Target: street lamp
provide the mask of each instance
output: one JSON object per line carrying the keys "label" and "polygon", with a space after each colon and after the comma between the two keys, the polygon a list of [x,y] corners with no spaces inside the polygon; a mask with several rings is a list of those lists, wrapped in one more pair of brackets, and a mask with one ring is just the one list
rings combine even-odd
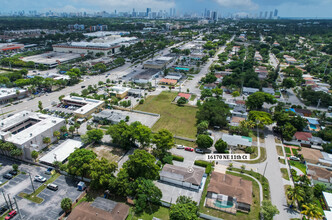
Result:
{"label": "street lamp", "polygon": [[33,184],[33,183],[30,172],[26,171],[25,172],[29,174],[30,180],[32,187],[32,188],[35,194],[35,188]]}

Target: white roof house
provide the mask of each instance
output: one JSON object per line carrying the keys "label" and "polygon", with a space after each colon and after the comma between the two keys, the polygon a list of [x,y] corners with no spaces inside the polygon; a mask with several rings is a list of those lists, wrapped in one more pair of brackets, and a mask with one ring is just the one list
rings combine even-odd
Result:
{"label": "white roof house", "polygon": [[82,142],[75,140],[71,139],[67,139],[67,140],[51,151],[39,159],[40,162],[48,164],[52,164],[56,161],[63,162],[67,159],[69,155],[75,151],[75,150],[80,148],[82,146]]}
{"label": "white roof house", "polygon": [[324,214],[327,220],[332,220],[332,210],[331,212],[332,206],[332,193],[324,192],[323,191],[323,196],[326,204],[329,210],[324,210]]}
{"label": "white roof house", "polygon": [[250,146],[248,147],[252,146],[252,141],[251,143],[250,138],[243,137],[238,135],[234,135],[224,134],[222,136],[222,140],[226,142],[228,145],[232,146],[236,146],[240,145],[245,146]]}

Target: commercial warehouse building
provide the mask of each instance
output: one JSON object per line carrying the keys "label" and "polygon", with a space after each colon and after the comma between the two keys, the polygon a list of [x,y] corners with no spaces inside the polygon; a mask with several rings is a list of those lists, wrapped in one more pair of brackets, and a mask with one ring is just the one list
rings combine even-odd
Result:
{"label": "commercial warehouse building", "polygon": [[52,165],[55,161],[58,161],[62,163],[66,161],[66,160],[69,156],[72,153],[77,149],[81,148],[83,142],[71,139],[68,139],[62,143],[57,147],[39,159],[40,162],[48,165]]}
{"label": "commercial warehouse building", "polygon": [[149,69],[145,70],[135,74],[136,75],[132,77],[131,80],[132,81],[135,83],[140,83],[145,84],[149,82],[150,82],[158,77],[159,77],[159,75],[163,74],[163,72],[157,69]]}
{"label": "commercial warehouse building", "polygon": [[0,135],[2,140],[7,141],[12,143],[23,150],[23,157],[27,159],[31,159],[31,152],[34,150],[38,151],[42,149],[48,145],[43,143],[43,138],[48,137],[51,139],[51,143],[58,139],[52,135],[54,131],[59,131],[61,126],[65,126],[65,120],[63,119],[39,113],[27,111],[23,111],[0,121]]}
{"label": "commercial warehouse building", "polygon": [[23,44],[19,44],[9,43],[11,44],[5,43],[0,43],[0,51],[5,52],[5,51],[20,50],[24,49],[24,45]]}
{"label": "commercial warehouse building", "polygon": [[10,102],[10,101],[14,101],[25,97],[28,96],[29,92],[27,90],[18,88],[0,88],[0,104],[4,104]]}
{"label": "commercial warehouse building", "polygon": [[20,59],[26,62],[33,61],[37,67],[39,64],[43,64],[45,66],[49,68],[53,68],[61,64],[65,64],[76,59],[81,57],[81,55],[79,54],[67,53],[53,52],[50,52],[42,54],[26,57]]}
{"label": "commercial warehouse building", "polygon": [[101,111],[103,109],[104,105],[104,101],[97,100],[93,99],[84,98],[75,96],[69,96],[71,95],[67,96],[62,99],[62,103],[66,105],[71,106],[80,107],[74,111],[73,112],[77,117],[81,118],[85,118],[89,117],[92,113],[97,113]]}

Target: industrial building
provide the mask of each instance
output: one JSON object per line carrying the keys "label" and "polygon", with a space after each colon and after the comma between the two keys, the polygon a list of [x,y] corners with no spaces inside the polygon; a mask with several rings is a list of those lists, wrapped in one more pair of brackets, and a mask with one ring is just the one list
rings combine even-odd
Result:
{"label": "industrial building", "polygon": [[49,68],[53,68],[61,64],[65,64],[76,59],[81,57],[81,55],[80,54],[68,53],[53,52],[50,52],[42,54],[26,57],[20,59],[26,62],[27,62],[31,61],[35,63],[36,67],[40,64],[42,64],[47,67]]}
{"label": "industrial building", "polygon": [[119,87],[113,86],[115,87],[111,87],[109,92],[111,93],[109,94],[114,94],[117,98],[121,98],[121,99],[127,96],[128,94],[128,90],[129,92],[130,88],[124,87]]}
{"label": "industrial building", "polygon": [[89,117],[92,113],[96,113],[99,112],[103,109],[104,105],[104,101],[97,100],[93,99],[84,98],[75,96],[67,96],[62,99],[62,103],[66,105],[71,106],[80,107],[74,111],[73,112],[77,117],[81,118],[85,118]]}
{"label": "industrial building", "polygon": [[77,149],[81,148],[83,142],[71,139],[68,139],[62,143],[54,149],[39,159],[40,162],[48,165],[52,165],[55,161],[61,162],[62,163],[66,161],[66,160],[69,156],[72,153]]}
{"label": "industrial building", "polygon": [[158,70],[164,69],[167,65],[168,64],[173,60],[173,57],[162,57],[158,58],[154,60],[145,62],[143,66],[144,68],[145,69],[160,69]]}
{"label": "industrial building", "polygon": [[111,54],[115,54],[119,52],[122,45],[127,46],[136,43],[138,39],[135,37],[122,37],[119,35],[110,35],[112,36],[108,36],[94,39],[90,42],[83,41],[81,42],[74,42],[61,44],[53,45],[53,51],[65,53],[86,54],[91,53],[95,55],[97,53],[102,53],[110,55]]}
{"label": "industrial building", "polygon": [[20,50],[24,49],[24,45],[23,44],[7,43],[0,43],[0,51],[5,52],[5,51]]}
{"label": "industrial building", "polygon": [[0,104],[4,104],[10,102],[10,101],[14,101],[25,97],[28,96],[29,92],[27,90],[18,88],[0,88]]}
{"label": "industrial building", "polygon": [[134,83],[140,83],[145,84],[149,82],[150,82],[158,77],[163,74],[163,72],[157,69],[148,69],[146,70],[145,70],[135,74],[131,79]]}
{"label": "industrial building", "polygon": [[102,124],[116,124],[120,123],[120,122],[125,120],[126,117],[127,116],[118,111],[110,110],[105,109],[105,110],[102,111],[98,113],[92,115],[94,121],[99,123]]}
{"label": "industrial building", "polygon": [[0,135],[2,140],[12,143],[23,150],[23,158],[27,159],[31,159],[31,152],[34,150],[38,151],[42,149],[48,145],[43,143],[43,139],[48,136],[51,140],[51,143],[58,139],[52,135],[54,131],[59,131],[61,127],[66,125],[64,119],[51,116],[39,113],[27,111],[23,111],[18,113],[17,113],[12,116],[7,118],[0,121]]}

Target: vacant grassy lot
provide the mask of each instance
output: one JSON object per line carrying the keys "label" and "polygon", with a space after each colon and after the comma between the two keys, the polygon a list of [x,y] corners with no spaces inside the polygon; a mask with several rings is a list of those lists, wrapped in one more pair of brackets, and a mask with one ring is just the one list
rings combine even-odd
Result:
{"label": "vacant grassy lot", "polygon": [[103,157],[110,161],[118,162],[118,161],[120,158],[125,152],[123,149],[113,147],[105,145],[95,145],[97,146],[89,147],[87,149],[91,150],[97,154],[97,158],[100,159]]}
{"label": "vacant grassy lot", "polygon": [[195,124],[196,120],[195,116],[198,109],[193,107],[189,107],[185,106],[181,107],[177,105],[171,103],[177,95],[177,93],[171,92],[163,92],[157,96],[151,96],[147,98],[144,104],[137,106],[136,110],[160,114],[161,116],[160,118],[152,128],[153,131],[157,131],[164,128],[170,131],[175,135],[184,137],[195,138],[197,131]]}
{"label": "vacant grassy lot", "polygon": [[282,148],[282,146],[278,146],[280,145],[276,146],[277,152],[279,156],[284,156]]}
{"label": "vacant grassy lot", "polygon": [[153,218],[154,217],[163,220],[169,220],[169,209],[161,206],[151,206],[151,208],[152,209],[148,208],[142,213],[138,215],[134,214],[132,208],[130,208],[128,218],[127,216],[127,220],[133,220],[131,219],[138,220],[136,219],[152,220]]}
{"label": "vacant grassy lot", "polygon": [[280,170],[282,174],[282,177],[287,180],[289,180],[289,177],[288,172],[286,168],[281,168]]}
{"label": "vacant grassy lot", "polygon": [[195,142],[188,141],[176,138],[174,140],[175,144],[183,145],[188,147],[192,147],[196,146]]}

